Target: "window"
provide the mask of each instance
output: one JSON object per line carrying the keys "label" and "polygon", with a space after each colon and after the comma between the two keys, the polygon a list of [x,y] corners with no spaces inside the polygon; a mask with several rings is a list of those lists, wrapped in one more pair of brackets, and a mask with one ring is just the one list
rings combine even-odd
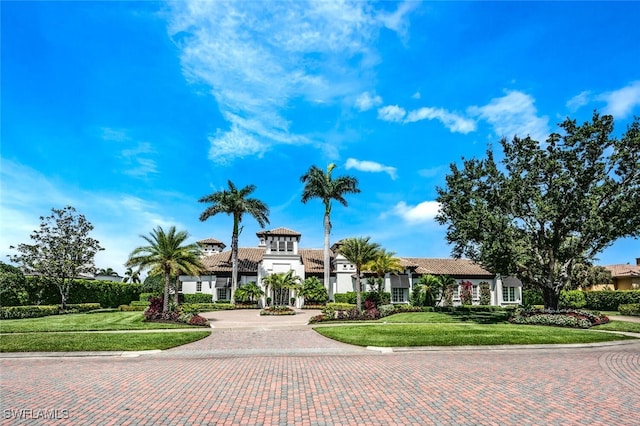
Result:
{"label": "window", "polygon": [[506,302],[517,302],[519,298],[519,294],[518,287],[503,287],[503,301]]}
{"label": "window", "polygon": [[217,288],[217,300],[227,300],[229,299],[227,295],[227,288]]}
{"label": "window", "polygon": [[293,252],[293,241],[290,241],[286,242],[286,251],[289,252]]}
{"label": "window", "polygon": [[395,287],[391,289],[392,291],[392,303],[402,303],[407,301],[408,295],[408,289],[402,288],[395,288]]}
{"label": "window", "polygon": [[473,285],[472,290],[472,298],[475,300],[479,298],[479,296],[478,289],[479,289],[478,285]]}
{"label": "window", "polygon": [[200,281],[199,280],[196,284],[196,292],[201,292],[202,290],[202,282]]}

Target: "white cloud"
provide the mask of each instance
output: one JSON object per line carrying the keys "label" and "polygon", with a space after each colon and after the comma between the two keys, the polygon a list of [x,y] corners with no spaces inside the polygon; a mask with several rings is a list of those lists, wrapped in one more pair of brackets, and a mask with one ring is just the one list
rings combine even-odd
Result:
{"label": "white cloud", "polygon": [[416,91],[411,97],[412,99],[416,99],[417,100],[421,99],[421,93],[418,91]]}
{"label": "white cloud", "polygon": [[368,92],[364,92],[356,98],[355,104],[356,108],[360,111],[366,111],[378,106],[382,104],[382,98],[379,96]]}
{"label": "white cloud", "polygon": [[346,163],[346,169],[354,169],[365,172],[385,172],[390,176],[392,180],[395,180],[397,176],[397,171],[396,167],[386,166],[376,162],[370,161],[361,161],[353,158],[349,158]]}
{"label": "white cloud", "polygon": [[640,105],[640,81],[635,81],[622,88],[610,92],[606,92],[598,96],[598,99],[607,102],[603,113],[612,115],[616,118],[624,118],[630,115],[635,107]]}
{"label": "white cloud", "polygon": [[586,105],[590,102],[591,92],[589,91],[584,91],[579,94],[571,98],[566,104],[570,111],[574,112],[580,108]]}
{"label": "white cloud", "polygon": [[403,200],[394,206],[393,211],[394,214],[403,218],[407,222],[416,224],[415,223],[427,222],[433,220],[439,211],[440,207],[440,203],[433,201],[425,201],[414,206],[409,206]]}
{"label": "white cloud", "polygon": [[406,112],[405,110],[397,105],[388,105],[378,109],[378,119],[385,121],[392,122],[401,122],[405,116]]}
{"label": "white cloud", "polygon": [[429,119],[429,120],[436,119],[440,121],[452,132],[456,132],[466,134],[476,130],[476,124],[474,120],[452,113],[440,108],[424,107],[419,109],[409,112],[404,122],[409,123]]}
{"label": "white cloud", "polygon": [[[392,14],[365,2],[327,2],[323,1],[295,2],[215,2],[186,1],[172,3],[169,32],[179,49],[183,73],[188,80],[209,87],[228,126],[211,135],[210,159],[221,162],[248,155],[260,155],[279,143],[311,143],[308,137],[291,133],[286,114],[293,101],[298,102],[296,112],[319,105],[330,105],[345,99],[353,99],[363,92],[365,82],[373,75],[373,67],[380,61],[374,44],[381,28],[387,27],[402,35],[408,26],[407,16],[414,5],[402,4]],[[238,140],[238,136],[248,137],[238,151],[230,149],[229,142]]]}
{"label": "white cloud", "polygon": [[151,174],[157,173],[157,168],[155,160],[147,157],[156,152],[149,142],[138,142],[136,146],[132,148],[124,149],[121,152],[121,156],[124,160],[123,173],[137,177],[145,177]]}
{"label": "white cloud", "polygon": [[479,107],[473,106],[468,108],[468,113],[473,116],[483,119],[490,123],[499,137],[505,137],[510,138],[517,134],[520,138],[529,135],[534,139],[540,141],[545,141],[549,134],[548,116],[539,117],[532,97],[524,93],[517,91],[509,91],[505,96],[492,99],[487,105]]}

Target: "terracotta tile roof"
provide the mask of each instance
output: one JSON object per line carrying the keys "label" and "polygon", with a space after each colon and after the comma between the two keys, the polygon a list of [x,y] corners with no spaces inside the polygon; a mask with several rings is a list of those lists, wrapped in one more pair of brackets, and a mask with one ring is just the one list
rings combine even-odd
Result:
{"label": "terracotta tile roof", "polygon": [[627,277],[633,277],[640,276],[640,266],[633,265],[627,264],[617,264],[613,265],[608,265],[603,267],[610,271],[612,278]]}
{"label": "terracotta tile roof", "polygon": [[[323,262],[324,253],[323,249],[299,249],[299,253],[301,257],[306,273],[324,273],[324,260]],[[330,258],[332,257],[332,253],[330,251]]]}
{"label": "terracotta tile roof", "polygon": [[205,239],[197,241],[197,243],[204,244],[215,244],[222,245],[226,247],[226,245],[222,242],[216,239],[212,238],[209,238]]}
{"label": "terracotta tile roof", "polygon": [[406,267],[415,267],[415,272],[419,274],[446,275],[450,275],[455,277],[460,276],[472,276],[493,277],[494,275],[469,259],[460,259],[416,258],[400,258],[401,264]]}
{"label": "terracotta tile roof", "polygon": [[[239,272],[250,273],[257,273],[259,264],[262,260],[265,248],[238,248],[238,268]],[[232,272],[232,263],[231,250],[230,250],[219,253],[210,255],[203,258],[202,261],[207,271],[212,273],[227,272]]]}
{"label": "terracotta tile roof", "polygon": [[275,229],[262,231],[256,233],[257,236],[267,235],[286,236],[301,236],[301,234],[293,230],[287,228],[281,227],[280,227]]}

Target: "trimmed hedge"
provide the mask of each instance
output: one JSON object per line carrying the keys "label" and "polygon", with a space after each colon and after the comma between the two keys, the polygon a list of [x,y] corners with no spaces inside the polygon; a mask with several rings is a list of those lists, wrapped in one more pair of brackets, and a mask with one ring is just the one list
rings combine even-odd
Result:
{"label": "trimmed hedge", "polygon": [[202,312],[222,310],[231,310],[236,309],[234,305],[226,303],[191,303],[187,304],[183,304],[182,307],[183,310]]}
{"label": "trimmed hedge", "polygon": [[100,309],[100,305],[97,303],[86,303],[84,304],[68,304],[66,310],[61,311],[59,305],[40,305],[20,306],[0,307],[0,319],[14,319],[35,318],[53,315],[89,312],[93,310]]}
{"label": "trimmed hedge", "polygon": [[[136,284],[94,280],[74,280],[69,291],[69,297],[66,305],[73,304],[98,303],[105,308],[109,307],[116,308],[120,305],[127,304],[134,300],[138,300],[141,292],[141,284]],[[40,277],[28,276],[21,290],[25,296],[22,301],[23,306],[42,305],[53,305],[60,304],[61,298],[59,291],[56,285],[48,279],[44,277]]]}
{"label": "trimmed hedge", "polygon": [[623,304],[619,305],[618,310],[621,315],[634,316],[640,316],[640,304]]}
{"label": "trimmed hedge", "polygon": [[212,303],[212,296],[211,294],[201,293],[196,293],[194,294],[181,294],[181,298],[183,301],[183,303]]}
{"label": "trimmed hedge", "polygon": [[601,311],[618,311],[619,305],[634,304],[640,304],[640,290],[618,290],[616,291],[608,290],[603,291],[592,291],[584,292],[586,303],[586,309]]}
{"label": "trimmed hedge", "polygon": [[[362,291],[361,294],[362,302],[369,300],[373,301],[377,306],[382,305],[386,305],[391,303],[391,294],[388,292],[370,292]],[[352,292],[342,293],[338,293],[334,294],[335,303],[347,303],[355,305],[357,301],[357,292],[353,291]]]}

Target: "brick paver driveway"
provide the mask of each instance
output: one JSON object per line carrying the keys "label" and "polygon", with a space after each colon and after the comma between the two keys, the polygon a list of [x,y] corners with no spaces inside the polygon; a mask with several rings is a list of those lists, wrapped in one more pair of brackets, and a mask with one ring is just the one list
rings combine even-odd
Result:
{"label": "brick paver driveway", "polygon": [[479,425],[640,425],[640,343],[606,346],[488,350],[484,349],[381,353],[337,343],[322,337],[303,325],[283,322],[249,327],[232,320],[215,319],[216,327],[210,337],[183,347],[135,358],[109,357],[0,359],[2,393],[0,403],[3,424],[53,424],[53,420],[33,419],[48,414],[63,418],[54,424],[95,425],[146,425],[267,424],[300,425],[361,424],[384,425],[400,424]]}

